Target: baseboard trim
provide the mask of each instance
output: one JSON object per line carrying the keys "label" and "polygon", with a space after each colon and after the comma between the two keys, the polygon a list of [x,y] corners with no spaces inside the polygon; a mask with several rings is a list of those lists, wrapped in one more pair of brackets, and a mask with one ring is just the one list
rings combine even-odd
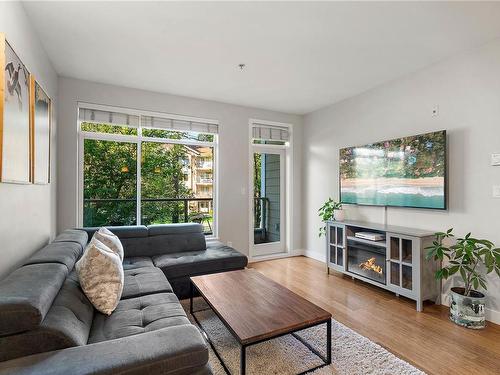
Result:
{"label": "baseboard trim", "polygon": [[326,262],[326,255],[323,253],[316,252],[307,250],[304,250],[303,253],[304,256],[317,260],[322,262]]}
{"label": "baseboard trim", "polygon": [[[486,319],[488,321],[500,325],[500,311],[498,311],[488,308],[485,309]],[[448,307],[450,304],[450,299],[449,294],[445,293],[444,292],[441,296],[441,304]]]}
{"label": "baseboard trim", "polygon": [[271,255],[256,256],[250,256],[248,257],[249,263],[254,263],[262,261],[277,259],[287,258],[289,257],[302,256],[303,254],[303,250],[301,249],[296,249],[286,253],[270,254]]}

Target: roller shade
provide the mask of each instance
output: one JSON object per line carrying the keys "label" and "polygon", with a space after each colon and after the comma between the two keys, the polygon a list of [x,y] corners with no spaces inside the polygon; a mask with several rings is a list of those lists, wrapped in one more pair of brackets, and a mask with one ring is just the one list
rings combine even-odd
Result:
{"label": "roller shade", "polygon": [[289,131],[288,127],[284,127],[272,125],[268,125],[255,123],[252,126],[252,135],[253,139],[265,140],[284,141],[289,141],[290,137]]}
{"label": "roller shade", "polygon": [[137,127],[139,126],[139,115],[132,115],[113,111],[99,110],[88,108],[83,108],[79,107],[79,120],[83,122],[105,123],[115,125],[123,125]]}
{"label": "roller shade", "polygon": [[161,117],[151,116],[141,116],[141,127],[164,129],[188,132],[216,134],[218,133],[218,124],[181,120]]}

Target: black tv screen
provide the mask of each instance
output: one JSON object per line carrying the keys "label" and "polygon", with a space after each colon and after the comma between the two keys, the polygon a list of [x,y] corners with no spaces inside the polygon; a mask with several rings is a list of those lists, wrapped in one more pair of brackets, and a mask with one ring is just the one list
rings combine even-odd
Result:
{"label": "black tv screen", "polygon": [[340,149],[340,199],[342,203],[352,204],[407,207],[438,209],[446,209],[446,130],[419,135],[406,137],[359,146]]}

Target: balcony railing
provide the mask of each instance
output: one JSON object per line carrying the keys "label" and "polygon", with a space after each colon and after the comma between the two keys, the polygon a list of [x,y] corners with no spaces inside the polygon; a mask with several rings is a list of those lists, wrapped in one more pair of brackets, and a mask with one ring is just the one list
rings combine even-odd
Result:
{"label": "balcony railing", "polygon": [[254,197],[254,243],[257,244],[267,242],[268,234],[269,199],[266,197]]}
{"label": "balcony railing", "polygon": [[[209,235],[213,233],[213,198],[143,198],[141,202],[141,225],[195,222],[201,223],[204,227],[205,234]],[[137,225],[137,200],[133,198],[117,198],[115,199],[84,199],[84,226],[112,226]],[[268,229],[269,201],[267,197],[254,198],[254,231],[256,236],[266,237]],[[197,203],[208,202],[208,208],[200,208]]]}
{"label": "balcony railing", "polygon": [[[155,224],[197,222],[204,226],[205,234],[212,234],[212,224],[213,218],[212,214],[213,198],[144,198],[140,200],[141,202],[141,224],[146,225]],[[115,199],[84,199],[84,226],[111,226],[137,225],[137,200],[134,198],[117,198]],[[198,204],[204,202],[208,202],[208,208],[201,209]]]}
{"label": "balcony railing", "polygon": [[204,184],[212,184],[213,182],[213,178],[209,177],[198,177],[197,179],[197,183]]}
{"label": "balcony railing", "polygon": [[213,163],[211,162],[196,162],[196,167],[200,169],[212,169]]}

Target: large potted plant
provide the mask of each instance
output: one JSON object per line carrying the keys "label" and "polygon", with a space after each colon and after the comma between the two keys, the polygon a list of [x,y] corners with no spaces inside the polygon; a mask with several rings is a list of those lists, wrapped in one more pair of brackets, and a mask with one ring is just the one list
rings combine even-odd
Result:
{"label": "large potted plant", "polygon": [[[342,203],[334,201],[330,196],[328,199],[318,211],[321,219],[323,223],[331,220],[342,221],[344,220],[344,212],[342,209]],[[319,230],[319,236],[326,235],[326,227],[324,224]]]}
{"label": "large potted plant", "polygon": [[[457,238],[455,242],[452,228],[445,232],[438,232],[432,246],[427,247],[428,251],[427,259],[441,260],[448,259],[447,265],[437,270],[435,275],[437,279],[446,279],[457,274],[461,280],[462,286],[451,287],[450,296],[450,319],[457,324],[471,329],[480,329],[485,327],[485,307],[486,297],[479,289],[487,290],[487,282],[485,275],[495,271],[500,278],[500,248],[496,248],[490,240],[473,238],[469,232],[464,238]],[[448,246],[444,243],[455,243]]]}

